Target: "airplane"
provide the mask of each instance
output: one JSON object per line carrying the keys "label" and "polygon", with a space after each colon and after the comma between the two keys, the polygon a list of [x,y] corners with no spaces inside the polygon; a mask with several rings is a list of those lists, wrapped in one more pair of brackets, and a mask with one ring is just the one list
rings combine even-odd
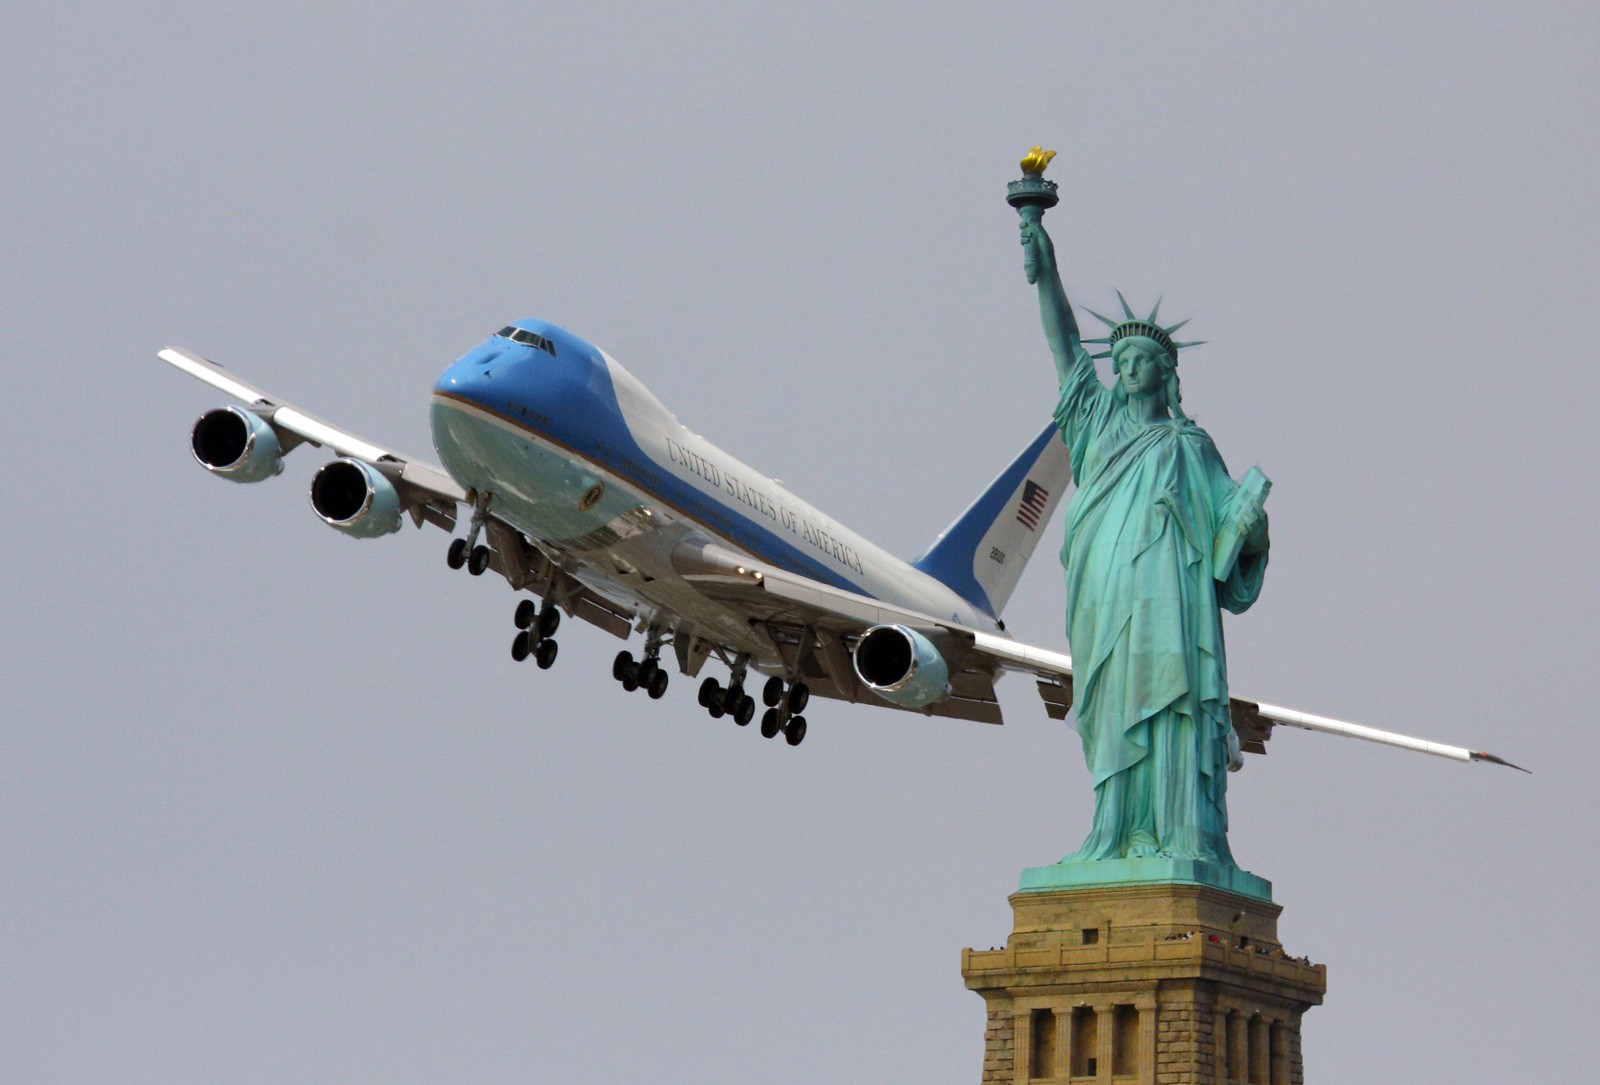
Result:
{"label": "airplane", "polygon": [[[324,524],[358,539],[398,532],[407,519],[449,531],[448,565],[478,577],[492,570],[522,596],[513,613],[512,657],[546,670],[556,661],[561,617],[581,619],[625,641],[642,633],[640,655],[625,647],[616,654],[611,674],[626,690],[663,698],[673,670],[693,681],[714,659],[728,680],[708,673],[698,685],[699,706],[744,728],[756,717],[754,686],[762,677],[760,734],[798,746],[807,734],[806,711],[813,696],[991,724],[1003,722],[994,684],[1007,671],[1032,675],[1048,717],[1064,721],[1073,701],[1071,657],[1010,637],[1000,616],[1071,478],[1067,449],[1048,423],[917,560],[898,559],[682,425],[641,383],[606,352],[554,323],[526,318],[505,326],[445,369],[431,391],[431,432],[442,466],[401,454],[318,418],[191,352],[168,347],[158,357],[242,402],[202,413],[189,434],[192,456],[211,473],[239,483],[259,483],[282,473],[285,455],[304,443],[334,453],[311,477],[310,506]],[[1262,754],[1276,724],[1356,738],[1442,757],[1514,766],[1493,755],[1240,698],[1231,699],[1230,770],[1243,766],[1242,752]],[[455,535],[461,513],[467,516],[465,535]]]}

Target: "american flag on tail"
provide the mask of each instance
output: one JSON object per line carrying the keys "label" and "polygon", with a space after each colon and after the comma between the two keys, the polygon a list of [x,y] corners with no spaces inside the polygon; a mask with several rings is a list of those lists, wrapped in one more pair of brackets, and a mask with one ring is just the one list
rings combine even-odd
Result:
{"label": "american flag on tail", "polygon": [[1026,480],[1017,519],[1031,531],[1037,531],[1039,519],[1043,513],[1049,499],[1049,491],[1031,480]]}

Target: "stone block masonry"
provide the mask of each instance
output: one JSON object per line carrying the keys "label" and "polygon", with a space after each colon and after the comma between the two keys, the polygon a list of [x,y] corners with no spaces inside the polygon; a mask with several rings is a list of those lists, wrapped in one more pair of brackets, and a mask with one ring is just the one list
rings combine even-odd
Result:
{"label": "stone block masonry", "polygon": [[1003,949],[962,952],[962,972],[967,987],[984,997],[988,1009],[981,1085],[1089,1085],[1303,1085],[1300,1033],[1303,1012],[1321,1002],[1326,989],[1326,968],[1287,954],[1276,937],[1280,905],[1212,887],[1188,883],[1028,891],[1013,894],[1014,928]]}

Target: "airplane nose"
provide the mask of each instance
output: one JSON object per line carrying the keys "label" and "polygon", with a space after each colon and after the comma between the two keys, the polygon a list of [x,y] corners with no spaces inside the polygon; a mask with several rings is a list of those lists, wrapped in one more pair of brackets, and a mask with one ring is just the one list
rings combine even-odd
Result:
{"label": "airplane nose", "polygon": [[496,371],[506,366],[505,355],[515,352],[495,343],[487,343],[463,356],[446,369],[435,382],[434,390],[476,401],[483,401],[491,395],[494,388]]}

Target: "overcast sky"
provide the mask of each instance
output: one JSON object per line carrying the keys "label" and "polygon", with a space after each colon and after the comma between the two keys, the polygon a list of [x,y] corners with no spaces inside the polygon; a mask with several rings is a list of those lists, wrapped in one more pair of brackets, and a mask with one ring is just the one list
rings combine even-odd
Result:
{"label": "overcast sky", "polygon": [[[609,350],[696,430],[897,553],[914,557],[1025,442],[1051,410],[1055,380],[1004,191],[1031,143],[1054,147],[1063,202],[1047,216],[1073,300],[1105,312],[1118,288],[1209,344],[1183,354],[1184,402],[1238,474],[1256,462],[1272,477],[1272,561],[1260,602],[1226,624],[1236,694],[1499,753],[1534,776],[1282,729],[1230,784],[1234,855],[1274,884],[1286,949],[1328,964],[1329,996],[1303,1025],[1308,1079],[1340,1083],[1577,1081],[1591,1072],[1596,900],[1597,408],[1600,18],[1589,5],[873,5],[527,5],[236,5],[16,4],[0,18],[0,330],[13,377],[0,428],[6,483],[0,675],[0,1079],[11,1081],[977,1082],[984,1005],[961,985],[959,950],[1003,943],[1018,872],[1077,848],[1093,802],[1077,739],[1017,677],[1002,684],[1002,729],[819,702],[798,750],[705,716],[682,678],[661,703],[624,694],[608,675],[617,640],[572,621],[552,672],[510,660],[512,591],[447,569],[438,530],[357,543],[318,524],[304,499],[316,449],[266,485],[230,486],[191,462],[188,425],[223,398],[154,358],[179,344],[367,437],[432,458],[426,395],[439,370],[509,319],[549,318]],[[1018,637],[1064,650],[1057,524],[1005,616]]]}

